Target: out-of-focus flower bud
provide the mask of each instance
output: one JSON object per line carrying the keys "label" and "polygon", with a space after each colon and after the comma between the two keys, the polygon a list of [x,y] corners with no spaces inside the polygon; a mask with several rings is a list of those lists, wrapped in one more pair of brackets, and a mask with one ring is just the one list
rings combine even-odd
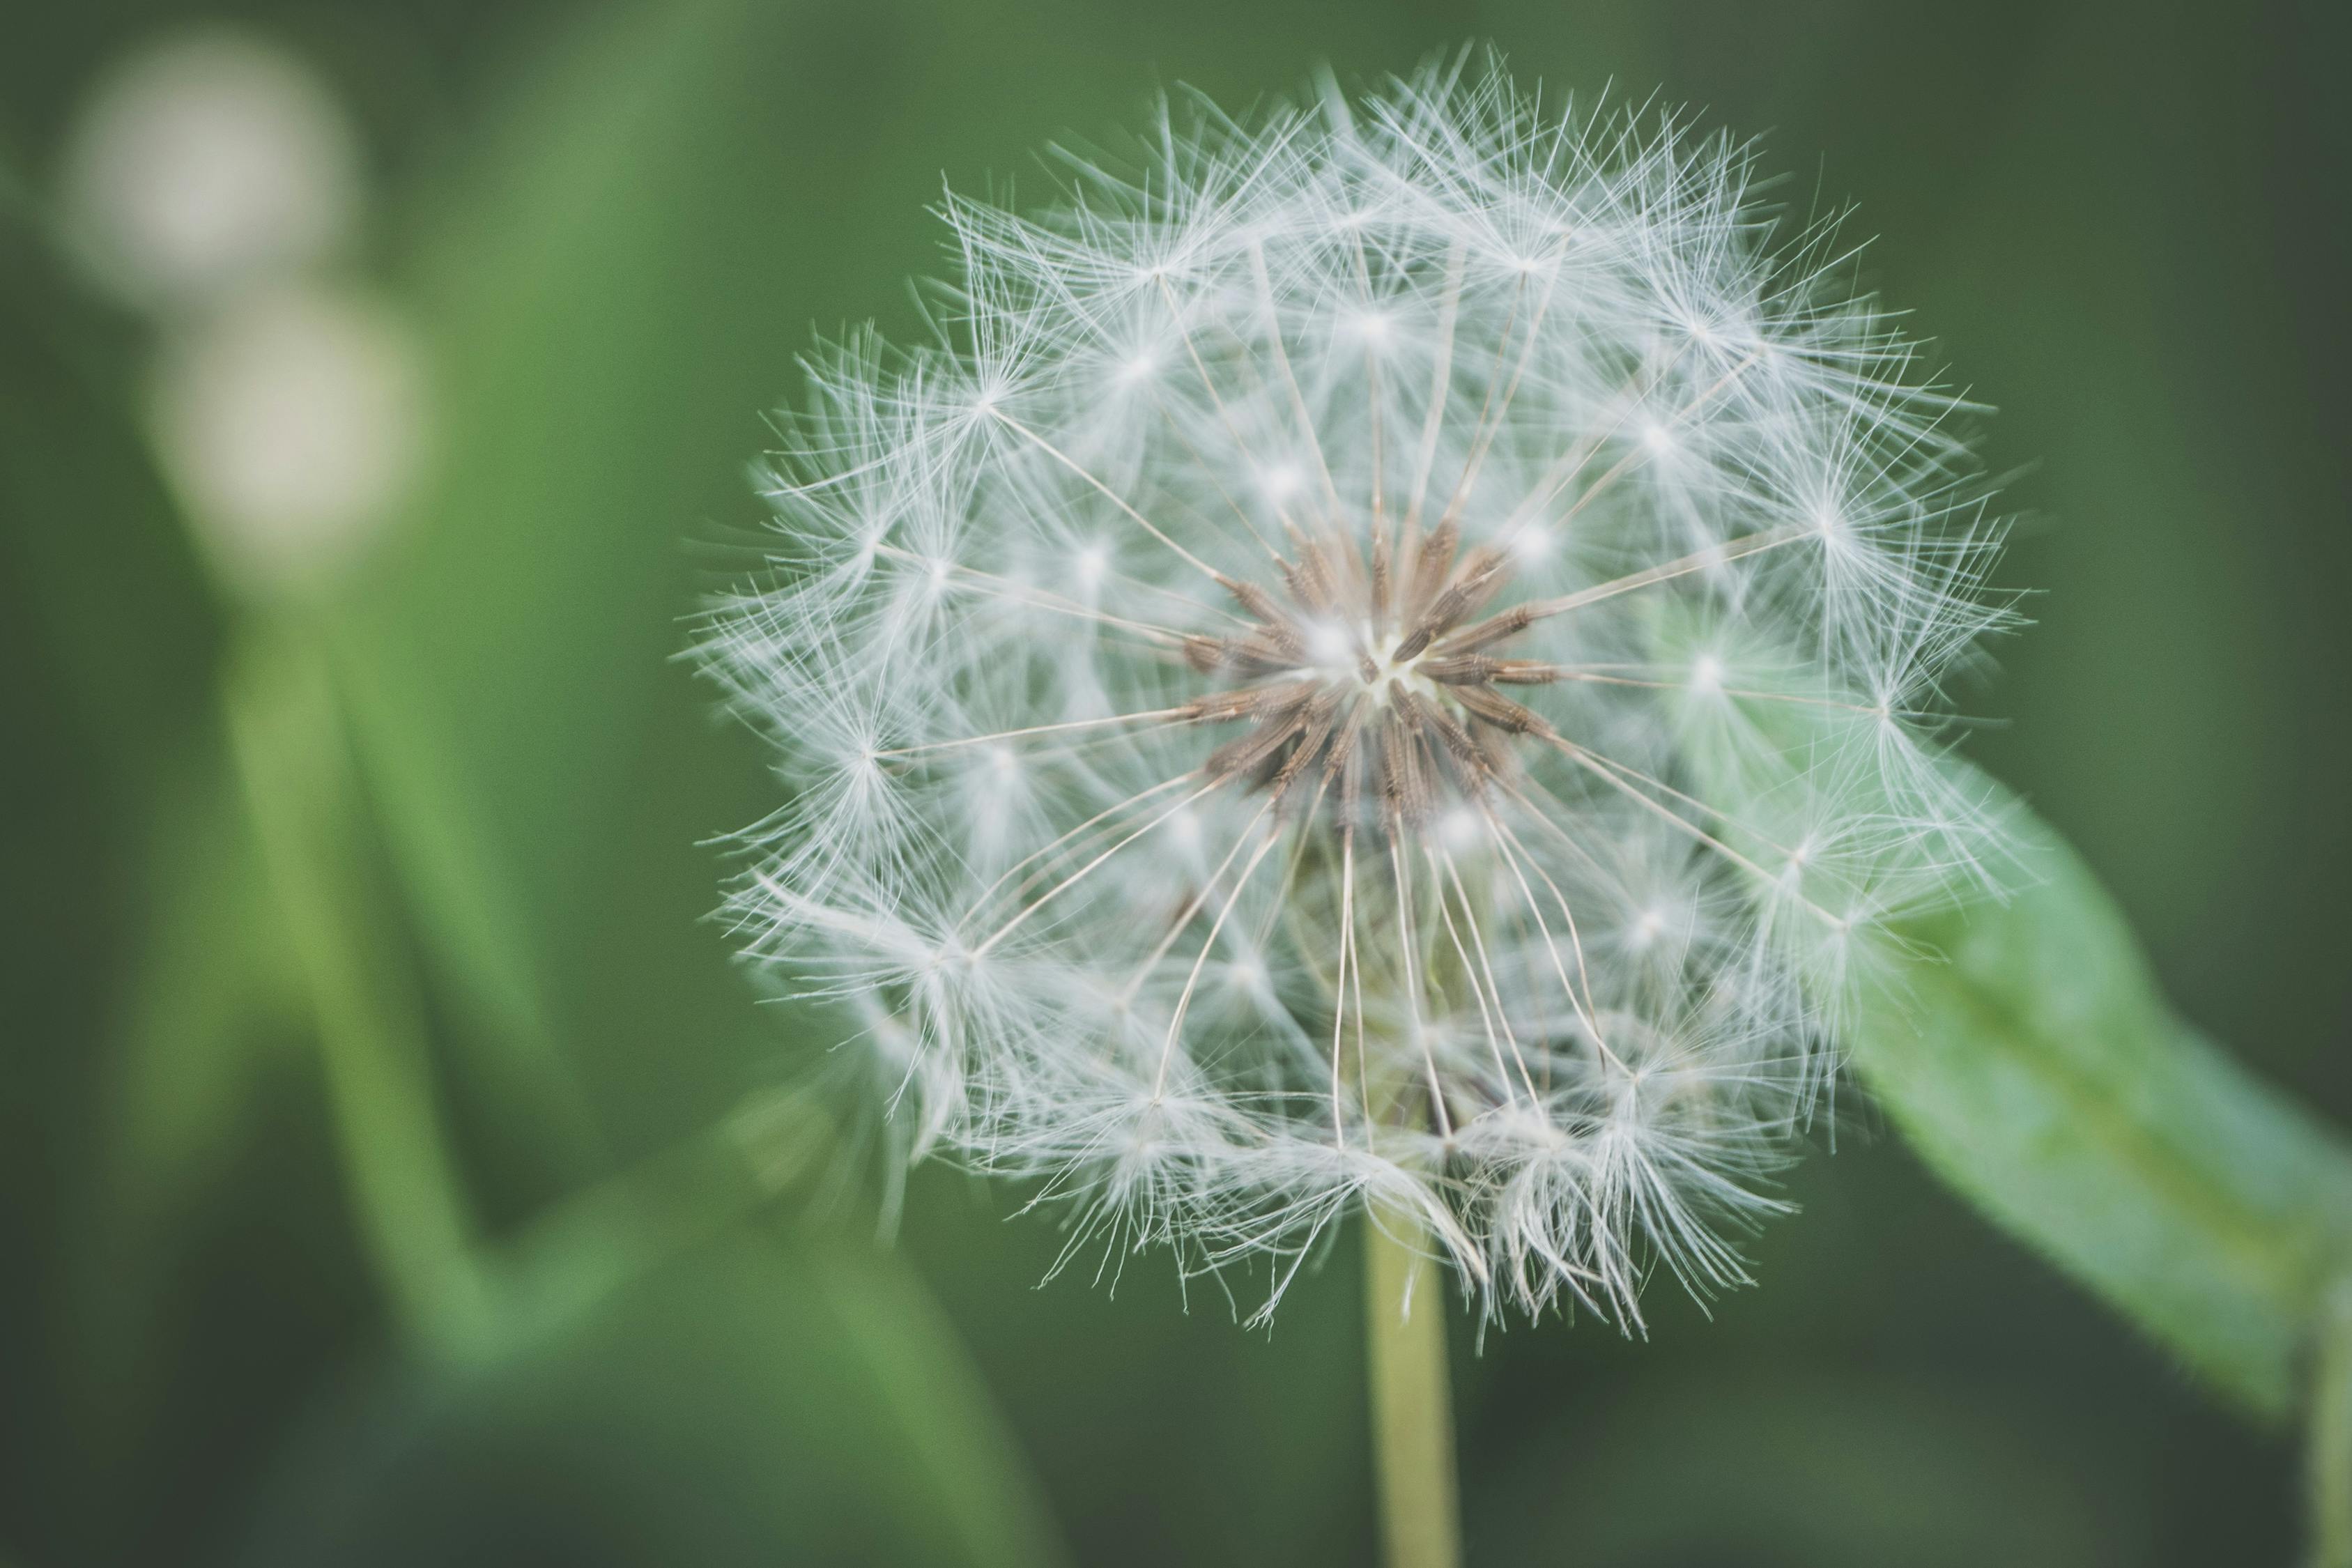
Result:
{"label": "out-of-focus flower bud", "polygon": [[141,308],[170,312],[213,303],[267,279],[284,276],[326,259],[351,236],[361,202],[360,158],[352,128],[331,89],[298,58],[275,45],[233,31],[208,29],[157,42],[118,64],[93,87],[69,138],[61,174],[61,195],[69,237],[90,272],[107,290]]}
{"label": "out-of-focus flower bud", "polygon": [[317,289],[287,289],[257,294],[186,331],[168,344],[158,364],[150,405],[156,447],[167,474],[223,576],[239,590],[264,595],[321,587],[365,552],[412,486],[425,448],[424,380],[415,341],[390,309],[362,295]]}

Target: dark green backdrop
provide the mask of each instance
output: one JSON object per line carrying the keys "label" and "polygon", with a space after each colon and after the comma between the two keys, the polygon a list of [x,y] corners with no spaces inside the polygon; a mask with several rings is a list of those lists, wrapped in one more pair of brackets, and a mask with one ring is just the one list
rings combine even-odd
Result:
{"label": "dark green backdrop", "polygon": [[[131,416],[145,338],[79,289],[41,241],[60,135],[93,69],[163,26],[226,13],[306,52],[354,107],[381,195],[360,265],[410,308],[431,352],[443,451],[433,487],[329,618],[354,707],[383,940],[417,974],[445,1109],[488,1228],[514,1237],[570,1191],[688,1138],[804,1059],[790,1009],[759,1006],[711,925],[719,834],[772,804],[761,760],[669,656],[759,516],[741,473],[814,327],[916,321],[903,277],[935,266],[938,184],[1023,176],[1038,142],[1134,117],[1156,86],[1190,82],[1231,103],[1293,87],[1319,60],[1362,77],[1478,37],[1550,86],[1661,92],[1767,142],[1793,201],[1854,199],[1866,271],[1998,410],[1986,449],[2025,519],[2004,577],[2040,592],[1971,710],[2007,717],[1969,745],[2080,846],[2132,914],[2187,1015],[2339,1120],[2352,1119],[2348,418],[2352,414],[2352,47],[2334,8],[2111,2],[1129,0],[705,0],[677,7],[376,0],[227,6],[0,0],[0,1563],[706,1563],[980,1561],[970,1520],[1037,1498],[1085,1563],[1359,1563],[1371,1550],[1354,1247],[1344,1240],[1258,1335],[1148,1257],[1111,1292],[1070,1277],[1038,1289],[1058,1237],[1008,1194],[934,1171],[916,1179],[895,1249],[793,1197],[751,1224],[656,1216],[667,1262],[466,1364],[403,1354],[353,1236],[304,1018],[252,928],[213,685],[238,635],[151,474]],[[1700,1310],[1655,1289],[1649,1342],[1552,1322],[1455,1346],[1472,1561],[1623,1565],[2287,1563],[2295,1551],[2294,1444],[2214,1408],[2127,1330],[1939,1191],[1853,1095],[1789,1184],[1803,1209],[1753,1248],[1761,1287]]]}

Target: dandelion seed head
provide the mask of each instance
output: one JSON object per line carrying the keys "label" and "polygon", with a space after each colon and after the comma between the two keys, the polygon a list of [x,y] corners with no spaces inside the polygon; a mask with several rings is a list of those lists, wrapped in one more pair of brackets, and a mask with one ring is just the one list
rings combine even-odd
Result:
{"label": "dandelion seed head", "polygon": [[1169,1246],[1187,1268],[1268,1266],[1268,1310],[1324,1226],[1366,1204],[1414,1215],[1487,1310],[1584,1307],[1630,1327],[1655,1264],[1700,1292],[1744,1282],[1736,1238],[1776,1205],[1759,1193],[1832,1067],[1838,994],[1884,919],[1988,871],[2000,831],[1937,765],[1938,694],[2000,614],[1980,586],[1999,541],[1945,397],[1881,310],[1843,280],[1826,226],[1790,231],[1754,195],[1754,149],[1667,116],[1543,108],[1500,71],[1455,64],[1331,105],[1232,119],[1202,103],[1168,108],[1128,159],[1064,154],[1061,205],[1026,214],[950,196],[957,263],[931,345],[896,353],[861,336],[819,354],[764,488],[779,516],[772,570],[713,610],[703,652],[734,708],[774,736],[790,804],[743,837],[751,867],[730,904],[748,951],[841,1002],[914,1133],[898,1145],[1028,1180],[1072,1217],[1072,1252],[1114,1273],[1136,1246]]}

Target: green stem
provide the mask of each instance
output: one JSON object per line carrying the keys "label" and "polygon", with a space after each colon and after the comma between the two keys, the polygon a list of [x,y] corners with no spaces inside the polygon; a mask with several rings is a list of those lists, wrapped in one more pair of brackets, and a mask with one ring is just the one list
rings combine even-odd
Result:
{"label": "green stem", "polygon": [[2323,1300],[2315,1339],[2308,1426],[2308,1453],[2313,1568],[2352,1568],[2352,1274],[2338,1279]]}
{"label": "green stem", "polygon": [[1369,1385],[1383,1541],[1387,1568],[1457,1568],[1461,1559],[1457,1490],[1442,1288],[1437,1270],[1423,1251],[1423,1235],[1417,1220],[1391,1213],[1366,1218],[1366,1301]]}
{"label": "green stem", "polygon": [[430,1347],[460,1352],[478,1342],[488,1322],[487,1284],[471,1251],[475,1228],[444,1136],[417,1007],[379,933],[372,931],[347,742],[331,675],[318,644],[296,627],[248,637],[225,677],[223,694],[231,748],[284,932],[312,1010],[325,1085],[364,1245],[405,1329]]}

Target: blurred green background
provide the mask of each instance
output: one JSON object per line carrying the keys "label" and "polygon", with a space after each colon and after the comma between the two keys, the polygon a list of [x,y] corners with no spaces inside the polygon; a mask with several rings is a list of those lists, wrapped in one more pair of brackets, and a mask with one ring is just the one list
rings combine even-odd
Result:
{"label": "blurred green background", "polygon": [[[939,183],[1031,182],[1039,143],[1135,120],[1156,87],[1190,82],[1231,105],[1293,88],[1318,61],[1360,79],[1476,37],[1551,88],[1661,93],[1768,142],[1797,208],[1855,200],[1864,269],[1998,410],[1985,449],[2027,517],[2006,571],[2037,621],[1968,706],[2009,718],[1968,743],[2080,846],[2131,913],[2185,1013],[2339,1121],[2352,1119],[2348,418],[2352,418],[2352,38],[2336,6],[1847,0],[1232,0],[615,4],[0,2],[0,1563],[1356,1563],[1372,1552],[1355,1245],[1343,1237],[1263,1334],[1146,1258],[1112,1291],[1046,1273],[1060,1237],[1013,1192],[919,1172],[895,1244],[876,1243],[875,1197],[833,1194],[845,1152],[777,1089],[807,1067],[814,1037],[790,1006],[762,1005],[711,923],[722,835],[775,804],[761,756],[674,659],[685,614],[745,561],[761,514],[742,474],[814,330],[918,323],[904,277],[937,268]],[[2287,1563],[2296,1553],[2294,1445],[2213,1405],[2156,1352],[1937,1188],[1852,1095],[1753,1252],[1762,1287],[1700,1310],[1659,1288],[1647,1343],[1583,1322],[1456,1337],[1465,1516],[1473,1563],[1643,1565]],[[340,224],[224,283],[127,283],[89,238],[93,104],[137,100],[123,61],[194,37],[312,74],[311,123],[352,137]],[[290,492],[205,455],[251,432],[240,373],[291,362],[314,378],[260,425],[357,408],[365,442]],[[235,523],[255,483],[280,519],[340,519],[349,560]]]}

